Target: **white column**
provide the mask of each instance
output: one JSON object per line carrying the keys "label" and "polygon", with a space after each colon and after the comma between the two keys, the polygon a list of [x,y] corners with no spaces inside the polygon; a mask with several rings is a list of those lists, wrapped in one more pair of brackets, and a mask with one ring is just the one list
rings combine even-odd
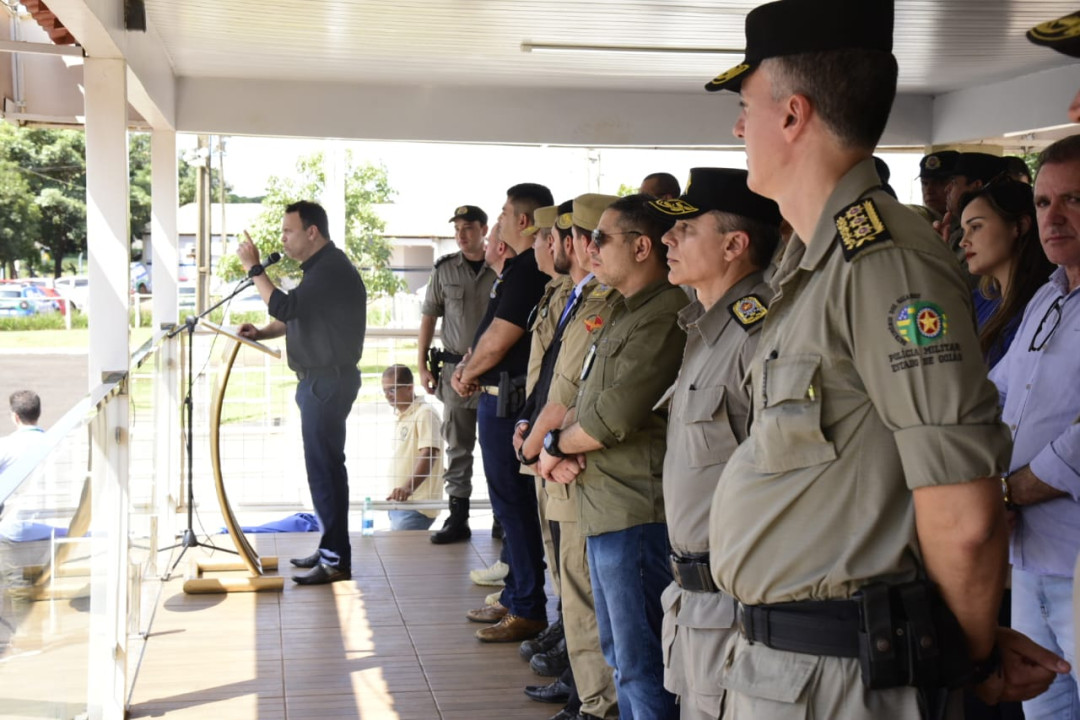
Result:
{"label": "white column", "polygon": [[345,250],[345,231],[346,227],[345,206],[345,178],[346,166],[345,151],[343,143],[339,140],[327,139],[324,145],[324,171],[326,180],[321,203],[327,212],[330,237],[339,248]]}
{"label": "white column", "polygon": [[[86,120],[87,224],[89,267],[89,386],[95,389],[109,373],[126,373],[129,368],[129,327],[128,322],[130,274],[126,64],[120,59],[87,58],[84,68]],[[124,717],[127,660],[128,548],[128,399],[125,392],[103,402],[102,409],[93,426],[92,522],[91,601],[88,684],[88,716],[93,720],[117,720]]]}
{"label": "white column", "polygon": [[129,360],[130,253],[126,78],[125,61],[116,59],[87,58],[84,67],[86,132],[87,237],[89,264],[89,388],[93,388],[101,383],[103,373],[128,370]]}
{"label": "white column", "polygon": [[172,130],[162,130],[154,129],[151,134],[151,166],[152,212],[151,227],[152,249],[153,325],[155,331],[165,324],[176,323],[178,318],[178,247],[177,224],[178,198],[176,132]]}

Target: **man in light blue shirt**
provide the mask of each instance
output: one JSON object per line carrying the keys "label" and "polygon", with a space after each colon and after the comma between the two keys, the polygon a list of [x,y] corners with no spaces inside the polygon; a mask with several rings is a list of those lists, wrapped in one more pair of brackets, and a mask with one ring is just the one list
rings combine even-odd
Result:
{"label": "man in light blue shirt", "polygon": [[1080,719],[1080,700],[1075,664],[1072,604],[1074,567],[1080,547],[1080,349],[1080,135],[1074,135],[1050,145],[1040,156],[1034,194],[1042,246],[1049,260],[1059,267],[1030,301],[1011,349],[989,375],[999,389],[1003,406],[1003,419],[1012,429],[1014,445],[1009,474],[1002,479],[1006,503],[1017,509],[1017,522],[1010,541],[1013,566],[1013,627],[1038,643],[1065,657],[1074,667],[1072,674],[1059,675],[1046,693],[1023,704],[1026,717]]}
{"label": "man in light blue shirt", "polygon": [[37,425],[41,412],[41,399],[34,391],[22,390],[14,392],[9,398],[12,420],[16,428],[15,432],[0,440],[0,473],[2,473],[28,450],[33,448],[44,436],[44,430]]}

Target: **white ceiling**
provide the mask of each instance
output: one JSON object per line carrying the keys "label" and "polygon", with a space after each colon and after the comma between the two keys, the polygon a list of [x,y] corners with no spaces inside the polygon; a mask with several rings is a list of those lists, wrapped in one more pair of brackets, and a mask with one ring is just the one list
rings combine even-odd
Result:
{"label": "white ceiling", "polygon": [[[745,14],[759,3],[755,0],[675,2],[616,0],[300,0],[147,0],[147,15],[179,77],[338,82],[419,87],[440,86],[607,89],[647,91],[696,91],[714,75],[739,61],[739,56],[522,52],[522,42],[733,49],[742,53]],[[1002,80],[1074,62],[1069,58],[1029,43],[1023,35],[1032,25],[1076,11],[1076,0],[896,0],[895,41],[902,92],[934,94]]]}

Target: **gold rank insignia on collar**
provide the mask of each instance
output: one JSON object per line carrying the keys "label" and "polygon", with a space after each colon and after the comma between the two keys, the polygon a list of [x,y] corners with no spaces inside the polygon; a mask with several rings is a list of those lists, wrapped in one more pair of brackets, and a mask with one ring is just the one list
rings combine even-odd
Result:
{"label": "gold rank insignia on collar", "polygon": [[873,200],[867,198],[859,200],[840,211],[834,218],[845,260],[850,261],[867,247],[891,239],[891,236],[881,219]]}
{"label": "gold rank insignia on collar", "polygon": [[739,299],[730,305],[728,309],[732,316],[744,329],[748,330],[763,321],[767,315],[768,310],[763,300],[758,296],[752,294]]}

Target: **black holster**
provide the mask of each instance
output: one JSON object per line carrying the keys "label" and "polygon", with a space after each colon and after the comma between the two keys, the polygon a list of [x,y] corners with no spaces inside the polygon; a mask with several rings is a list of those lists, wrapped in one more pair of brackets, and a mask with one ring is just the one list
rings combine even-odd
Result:
{"label": "black holster", "polygon": [[430,346],[427,352],[426,363],[427,368],[435,378],[435,385],[437,386],[440,380],[442,365],[443,365],[442,358],[443,353],[441,349]]}
{"label": "black holster", "polygon": [[526,375],[511,378],[508,372],[502,371],[499,376],[496,416],[502,418],[517,417],[525,404],[526,398],[525,391]]}
{"label": "black holster", "polygon": [[867,688],[914,687],[919,691],[919,700],[923,717],[932,720],[944,717],[949,697],[949,691],[963,686],[971,676],[973,669],[968,655],[964,634],[955,616],[942,599],[934,585],[925,579],[896,586],[874,584],[864,587],[855,598],[860,602],[859,660],[863,683]]}

